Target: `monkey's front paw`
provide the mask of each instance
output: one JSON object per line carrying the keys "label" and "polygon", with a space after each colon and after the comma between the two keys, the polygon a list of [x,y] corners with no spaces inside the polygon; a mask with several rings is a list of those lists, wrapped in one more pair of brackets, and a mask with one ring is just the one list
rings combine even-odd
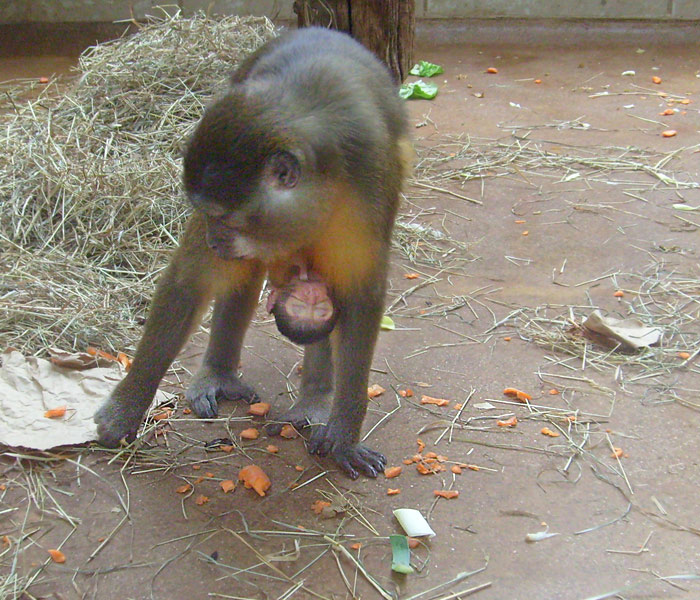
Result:
{"label": "monkey's front paw", "polygon": [[218,401],[222,399],[233,400],[242,399],[249,403],[255,402],[259,399],[253,388],[241,382],[239,378],[232,372],[221,374],[214,373],[204,367],[194,378],[185,394],[187,400],[195,414],[201,418],[215,418],[218,414]]}
{"label": "monkey's front paw", "polygon": [[133,442],[142,418],[142,414],[136,414],[118,402],[110,399],[97,411],[93,418],[97,424],[98,440],[101,445],[110,448],[114,448],[118,447],[123,439],[128,443]]}
{"label": "monkey's front paw", "polygon": [[329,455],[353,480],[357,478],[360,472],[369,477],[376,478],[384,469],[387,463],[385,456],[361,444],[355,444],[343,441],[341,436],[336,436],[331,427],[327,426],[319,426],[314,429],[308,445],[309,453],[324,456]]}

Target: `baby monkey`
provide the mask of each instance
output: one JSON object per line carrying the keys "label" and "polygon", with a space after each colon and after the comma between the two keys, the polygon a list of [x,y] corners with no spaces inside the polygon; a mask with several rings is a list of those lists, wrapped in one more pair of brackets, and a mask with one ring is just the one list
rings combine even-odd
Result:
{"label": "baby monkey", "polygon": [[310,430],[308,451],[332,458],[353,480],[361,472],[373,478],[385,467],[385,456],[360,444],[360,431],[366,413],[368,376],[383,309],[391,235],[401,189],[412,155],[404,110],[388,70],[372,54],[345,34],[316,28],[293,31],[271,41],[247,58],[233,75],[229,90],[206,110],[187,147],[184,162],[184,188],[194,210],[182,239],[158,284],[131,370],[95,415],[100,441],[109,448],[133,439],[162,378],[213,299],[214,306],[209,344],[202,365],[185,394],[194,412],[203,418],[217,416],[219,399],[257,399],[254,390],[239,379],[237,372],[244,335],[255,310],[266,272],[272,290],[267,305],[281,333],[305,347],[299,402],[267,427],[270,434],[278,434],[284,422]]}

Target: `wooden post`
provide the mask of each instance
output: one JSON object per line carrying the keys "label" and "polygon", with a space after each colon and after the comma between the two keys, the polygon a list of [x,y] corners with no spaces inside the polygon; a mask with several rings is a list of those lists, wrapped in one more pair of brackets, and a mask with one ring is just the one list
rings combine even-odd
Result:
{"label": "wooden post", "polygon": [[297,15],[299,27],[314,25],[346,31],[368,48],[387,64],[398,82],[403,81],[412,65],[412,55],[415,25],[415,0],[294,0],[294,10]]}

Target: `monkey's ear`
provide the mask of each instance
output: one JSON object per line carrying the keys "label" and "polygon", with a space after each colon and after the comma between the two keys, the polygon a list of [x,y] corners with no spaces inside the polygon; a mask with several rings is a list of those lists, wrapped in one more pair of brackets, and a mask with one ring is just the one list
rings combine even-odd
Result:
{"label": "monkey's ear", "polygon": [[285,188],[294,188],[298,182],[301,175],[301,166],[299,160],[292,153],[285,151],[280,151],[270,156],[266,161],[264,169],[264,179],[274,186]]}

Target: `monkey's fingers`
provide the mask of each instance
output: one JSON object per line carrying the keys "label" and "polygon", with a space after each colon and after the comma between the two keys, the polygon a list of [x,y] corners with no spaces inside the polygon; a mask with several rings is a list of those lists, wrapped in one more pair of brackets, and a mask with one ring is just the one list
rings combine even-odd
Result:
{"label": "monkey's fingers", "polygon": [[203,391],[199,391],[195,396],[186,391],[186,398],[193,412],[200,418],[216,418],[218,415],[217,391],[213,386]]}
{"label": "monkey's fingers", "polygon": [[110,399],[100,408],[94,416],[94,420],[97,425],[98,440],[101,445],[108,448],[118,448],[122,443],[122,439],[129,443],[135,441],[137,431],[141,421],[141,415],[131,414],[127,411],[121,411],[118,404]]}
{"label": "monkey's fingers", "polygon": [[216,418],[218,414],[218,401],[222,399],[231,400],[237,400],[241,399],[250,404],[260,399],[253,388],[243,383],[236,374],[230,371],[225,373],[216,373],[204,366],[201,371],[194,378],[186,392],[185,396],[194,413],[201,418]]}
{"label": "monkey's fingers", "polygon": [[354,446],[341,448],[334,447],[331,454],[336,463],[353,479],[356,479],[359,475],[358,471],[371,478],[376,478],[384,469],[386,465],[386,459],[382,454],[372,450],[362,445],[358,444]]}
{"label": "monkey's fingers", "polygon": [[386,458],[381,454],[361,444],[355,444],[342,440],[342,436],[333,431],[332,427],[326,426],[320,426],[315,429],[307,446],[309,453],[321,456],[330,456],[352,479],[356,479],[360,472],[369,477],[375,478],[383,471],[386,464]]}

